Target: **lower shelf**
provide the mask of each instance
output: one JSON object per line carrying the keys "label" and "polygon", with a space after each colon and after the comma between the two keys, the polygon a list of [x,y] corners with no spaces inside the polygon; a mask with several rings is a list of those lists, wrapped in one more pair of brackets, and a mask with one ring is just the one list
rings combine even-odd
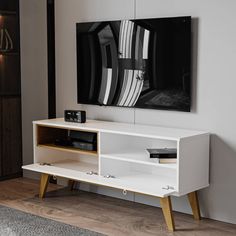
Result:
{"label": "lower shelf", "polygon": [[89,151],[83,150],[73,147],[60,146],[53,144],[38,144],[37,146],[41,148],[45,148],[49,149],[62,151],[66,152],[70,152],[74,153],[90,155],[95,156],[97,156],[97,151]]}
{"label": "lower shelf", "polygon": [[166,164],[161,164],[157,163],[156,159],[153,159],[149,158],[149,153],[148,155],[145,151],[141,152],[133,152],[119,153],[101,154],[102,158],[111,159],[116,160],[129,162],[143,164],[143,165],[147,165],[166,168],[173,169],[177,169],[177,165],[176,163]]}
{"label": "lower shelf", "polygon": [[65,162],[55,163],[51,166],[36,164],[28,165],[23,167],[23,169],[56,176],[88,183],[105,186],[113,188],[135,192],[154,196],[159,197],[165,197],[175,192],[175,190],[171,189],[163,189],[167,186],[173,186],[174,180],[169,179],[162,176],[148,174],[137,172],[132,172],[128,175],[116,176],[116,178],[105,178],[104,176],[94,175],[90,175],[86,172],[93,171],[97,171],[93,168],[96,166],[86,163],[86,166],[83,162],[76,163],[72,161],[67,161]]}

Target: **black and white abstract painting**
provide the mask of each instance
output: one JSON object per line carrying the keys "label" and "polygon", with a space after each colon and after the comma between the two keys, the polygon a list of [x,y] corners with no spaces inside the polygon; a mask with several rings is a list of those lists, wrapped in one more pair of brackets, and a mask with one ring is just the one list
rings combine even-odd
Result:
{"label": "black and white abstract painting", "polygon": [[132,107],[189,111],[190,107],[191,47],[191,17],[178,17],[174,18],[167,18],[113,21],[99,22],[77,23],[77,63],[78,85],[78,103],[87,104],[93,104],[109,106]]}

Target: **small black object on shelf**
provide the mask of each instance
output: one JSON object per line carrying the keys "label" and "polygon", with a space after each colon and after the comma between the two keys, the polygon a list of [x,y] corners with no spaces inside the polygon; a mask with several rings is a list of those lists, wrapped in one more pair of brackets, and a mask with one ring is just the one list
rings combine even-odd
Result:
{"label": "small black object on shelf", "polygon": [[81,110],[65,110],[64,113],[64,117],[65,121],[69,122],[84,123],[86,122],[86,112]]}
{"label": "small black object on shelf", "polygon": [[92,132],[86,132],[80,131],[70,130],[68,134],[65,138],[60,138],[56,139],[54,143],[56,146],[69,147],[77,148],[78,149],[88,151],[96,151],[97,149],[97,134]]}
{"label": "small black object on shelf", "polygon": [[96,151],[97,149],[97,137],[96,133],[88,132],[77,131],[71,130],[69,135],[70,139],[72,142],[72,146],[76,148],[78,148],[82,150],[91,151]]}
{"label": "small black object on shelf", "polygon": [[177,149],[175,148],[162,148],[160,149],[147,149],[148,153],[149,152],[151,160],[152,159],[154,159],[158,162],[156,163],[164,164],[177,163]]}
{"label": "small black object on shelf", "polygon": [[150,154],[150,158],[177,158],[177,149],[175,148],[161,148],[159,149],[147,149],[147,150],[149,153]]}
{"label": "small black object on shelf", "polygon": [[55,141],[55,145],[60,146],[68,147],[72,147],[73,146],[72,141],[67,138],[63,139],[56,139]]}

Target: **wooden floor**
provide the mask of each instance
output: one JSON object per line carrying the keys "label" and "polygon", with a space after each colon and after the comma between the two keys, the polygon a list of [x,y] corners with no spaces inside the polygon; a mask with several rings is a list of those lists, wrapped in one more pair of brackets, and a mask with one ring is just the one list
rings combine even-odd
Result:
{"label": "wooden floor", "polygon": [[176,227],[176,232],[172,233],[168,232],[165,225],[161,209],[145,205],[85,192],[77,191],[70,191],[66,189],[62,189],[58,186],[51,184],[49,187],[49,191],[46,195],[46,199],[42,200],[38,199],[38,181],[21,178],[8,181],[0,182],[0,205],[4,205],[47,218],[66,223],[83,228],[85,228],[108,235],[117,236],[115,235],[140,236],[152,235],[161,236],[168,236],[172,235],[177,236],[221,236],[236,235],[236,225],[229,224],[211,220],[204,219],[199,222],[193,220],[192,216],[174,212]]}

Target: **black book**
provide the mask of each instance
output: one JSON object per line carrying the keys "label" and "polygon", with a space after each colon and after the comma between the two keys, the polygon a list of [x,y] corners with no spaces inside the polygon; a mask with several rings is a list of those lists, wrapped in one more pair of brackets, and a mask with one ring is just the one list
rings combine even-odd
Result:
{"label": "black book", "polygon": [[175,159],[177,158],[177,149],[175,148],[163,148],[159,149],[147,149],[148,153],[149,151],[150,157],[151,158],[168,159],[170,158]]}

